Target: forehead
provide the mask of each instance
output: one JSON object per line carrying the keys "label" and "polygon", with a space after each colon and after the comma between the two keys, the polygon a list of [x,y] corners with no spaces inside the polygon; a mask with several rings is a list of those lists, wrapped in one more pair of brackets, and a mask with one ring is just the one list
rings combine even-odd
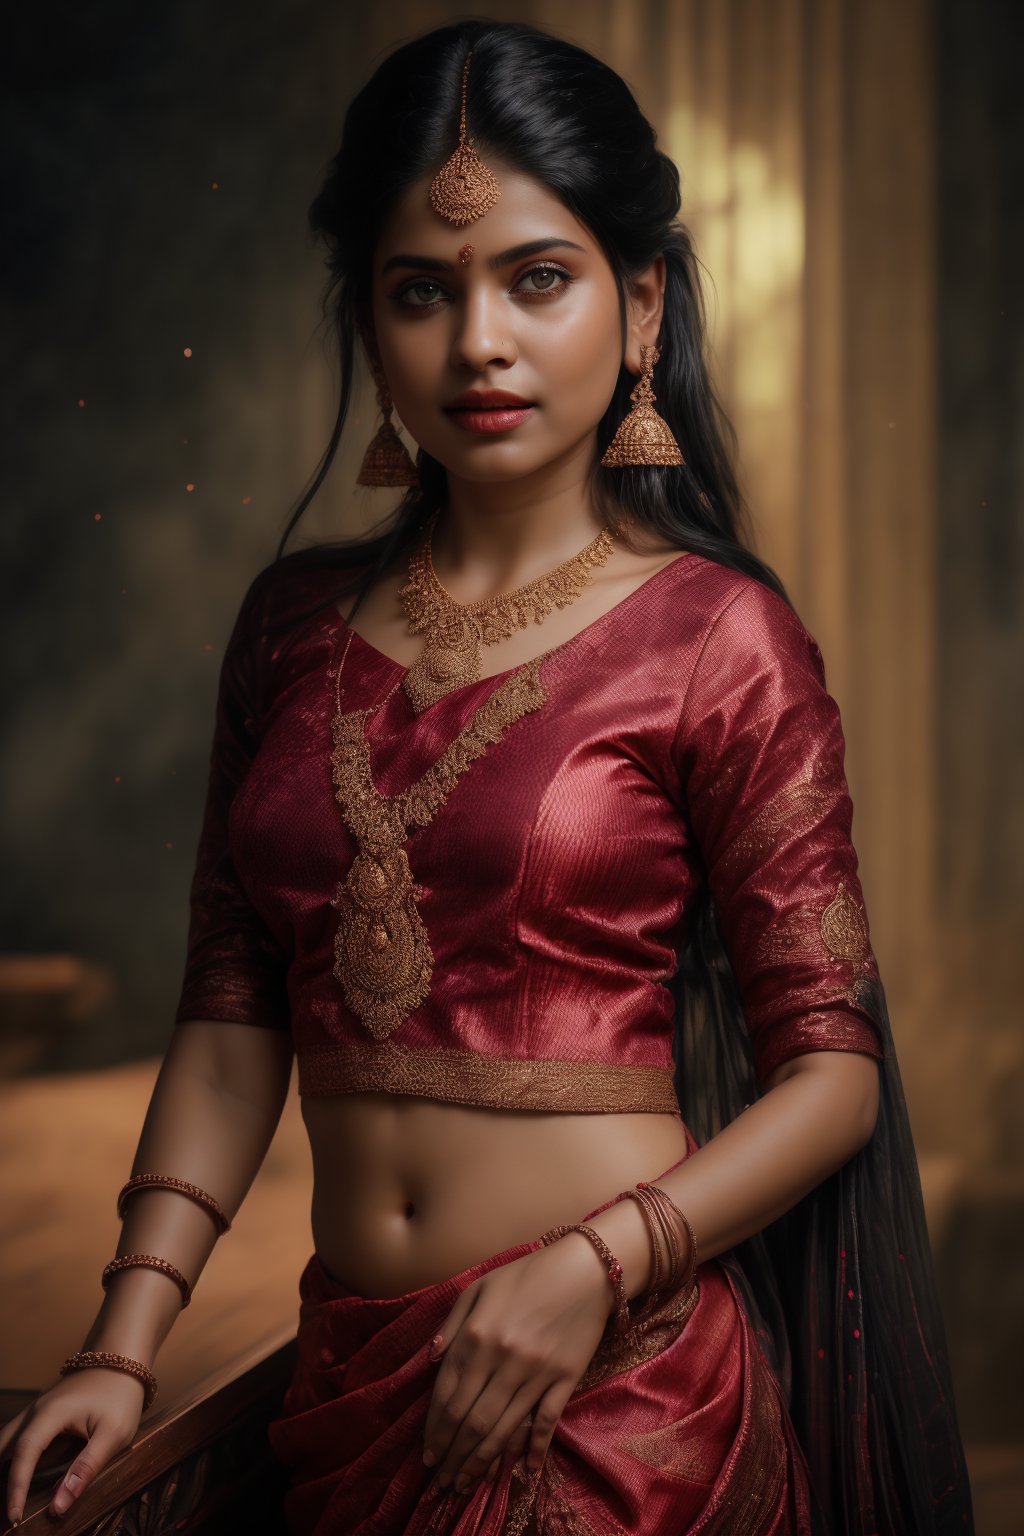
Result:
{"label": "forehead", "polygon": [[382,228],[375,253],[374,268],[378,274],[391,257],[405,253],[429,256],[456,263],[459,248],[471,241],[477,261],[482,262],[514,246],[535,239],[560,237],[591,253],[597,246],[587,229],[547,185],[488,156],[485,161],[498,180],[501,196],[487,213],[468,224],[456,226],[434,211],[429,195],[433,172],[414,182],[400,196]]}

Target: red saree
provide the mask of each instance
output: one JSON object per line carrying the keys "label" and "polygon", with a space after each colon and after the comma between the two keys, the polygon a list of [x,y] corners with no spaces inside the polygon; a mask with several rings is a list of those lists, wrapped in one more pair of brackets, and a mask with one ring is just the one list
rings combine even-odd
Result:
{"label": "red saree", "polygon": [[[301,1275],[297,1365],[278,1416],[267,1428],[271,1449],[291,1481],[283,1502],[289,1536],[423,1536],[427,1532],[456,1536],[609,1536],[620,1532],[638,1536],[778,1536],[810,1532],[806,1466],[779,1385],[725,1270],[714,1259],[699,1266],[696,1299],[675,1292],[642,1324],[633,1343],[606,1333],[559,1420],[544,1465],[533,1475],[506,1457],[496,1481],[460,1492],[433,1487],[434,1473],[422,1464],[422,1433],[438,1367],[427,1359],[427,1345],[464,1287],[483,1274],[540,1247],[540,1238],[497,1252],[443,1281],[391,1298],[362,1298],[329,1277],[314,1252]],[[613,1202],[607,1201],[581,1219],[588,1220]]]}

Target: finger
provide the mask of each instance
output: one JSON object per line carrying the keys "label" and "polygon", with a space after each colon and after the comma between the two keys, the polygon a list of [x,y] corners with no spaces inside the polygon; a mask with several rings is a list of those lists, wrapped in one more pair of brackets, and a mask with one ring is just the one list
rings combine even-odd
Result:
{"label": "finger", "polygon": [[498,1372],[465,1419],[442,1466],[441,1472],[449,1471],[459,1491],[478,1480],[494,1456],[503,1454],[512,1436],[520,1427],[539,1391],[537,1380],[520,1382],[517,1389],[510,1398],[511,1380]]}
{"label": "finger", "polygon": [[456,1468],[452,1461],[452,1451],[458,1437],[462,1432],[464,1448],[478,1444],[494,1420],[478,1406],[490,1380],[493,1367],[477,1351],[470,1362],[462,1366],[451,1356],[443,1362],[435,1387],[439,1404],[436,1420],[428,1448],[433,1454],[438,1476],[445,1483],[453,1479]]}
{"label": "finger", "polygon": [[122,1436],[115,1427],[104,1422],[99,1425],[86,1445],[74,1459],[54,1493],[50,1507],[55,1514],[62,1514],[83,1491],[117,1451],[121,1449],[124,1443]]}
{"label": "finger", "polygon": [[497,1351],[485,1340],[472,1314],[463,1324],[441,1362],[427,1414],[427,1422],[424,1433],[424,1460],[427,1465],[440,1465],[448,1453],[461,1425],[487,1385],[497,1363]]}
{"label": "finger", "polygon": [[551,1385],[537,1403],[533,1417],[526,1463],[528,1470],[534,1472],[542,1465],[545,1459],[559,1419],[576,1386],[576,1382],[560,1380]]}
{"label": "finger", "polygon": [[25,1408],[5,1423],[0,1430],[0,1462],[2,1462],[6,1451],[9,1445],[13,1441],[28,1413],[28,1408]]}
{"label": "finger", "polygon": [[[472,1282],[459,1296],[444,1322],[439,1328],[428,1345],[428,1353],[433,1360],[447,1360],[453,1340],[459,1332],[478,1296],[477,1282]],[[424,1423],[424,1462],[428,1465],[435,1464],[439,1453],[433,1442],[439,1417],[445,1400],[445,1387],[450,1391],[455,1379],[449,1374],[438,1371]]]}
{"label": "finger", "polygon": [[504,1451],[495,1456],[484,1476],[484,1481],[491,1483],[495,1482],[500,1471],[502,1463],[506,1456],[514,1461],[522,1454],[528,1441],[532,1420],[528,1420],[520,1425],[513,1433]]}
{"label": "finger", "polygon": [[58,1428],[48,1429],[44,1422],[32,1421],[17,1440],[14,1448],[8,1477],[7,1494],[8,1519],[12,1522],[23,1517],[24,1507],[39,1458],[58,1432]]}

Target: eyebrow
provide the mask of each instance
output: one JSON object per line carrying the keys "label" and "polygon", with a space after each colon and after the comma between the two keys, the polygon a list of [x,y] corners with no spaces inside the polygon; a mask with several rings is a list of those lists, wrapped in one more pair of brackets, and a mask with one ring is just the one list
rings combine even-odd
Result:
{"label": "eyebrow", "polygon": [[[585,252],[585,247],[562,237],[542,237],[505,250],[488,259],[487,265],[494,269],[531,255],[557,248],[566,248]],[[455,271],[454,263],[437,258],[402,253],[389,258],[381,270],[382,277],[395,268],[406,267],[434,271]]]}

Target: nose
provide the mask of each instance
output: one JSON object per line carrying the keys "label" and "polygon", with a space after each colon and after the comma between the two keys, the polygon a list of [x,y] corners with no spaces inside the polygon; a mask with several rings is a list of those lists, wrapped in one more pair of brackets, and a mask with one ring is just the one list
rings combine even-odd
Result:
{"label": "nose", "polygon": [[483,373],[490,364],[497,363],[507,367],[517,361],[518,351],[514,340],[510,335],[509,317],[500,294],[488,285],[467,285],[463,303],[451,309],[456,318],[450,360],[455,369]]}

